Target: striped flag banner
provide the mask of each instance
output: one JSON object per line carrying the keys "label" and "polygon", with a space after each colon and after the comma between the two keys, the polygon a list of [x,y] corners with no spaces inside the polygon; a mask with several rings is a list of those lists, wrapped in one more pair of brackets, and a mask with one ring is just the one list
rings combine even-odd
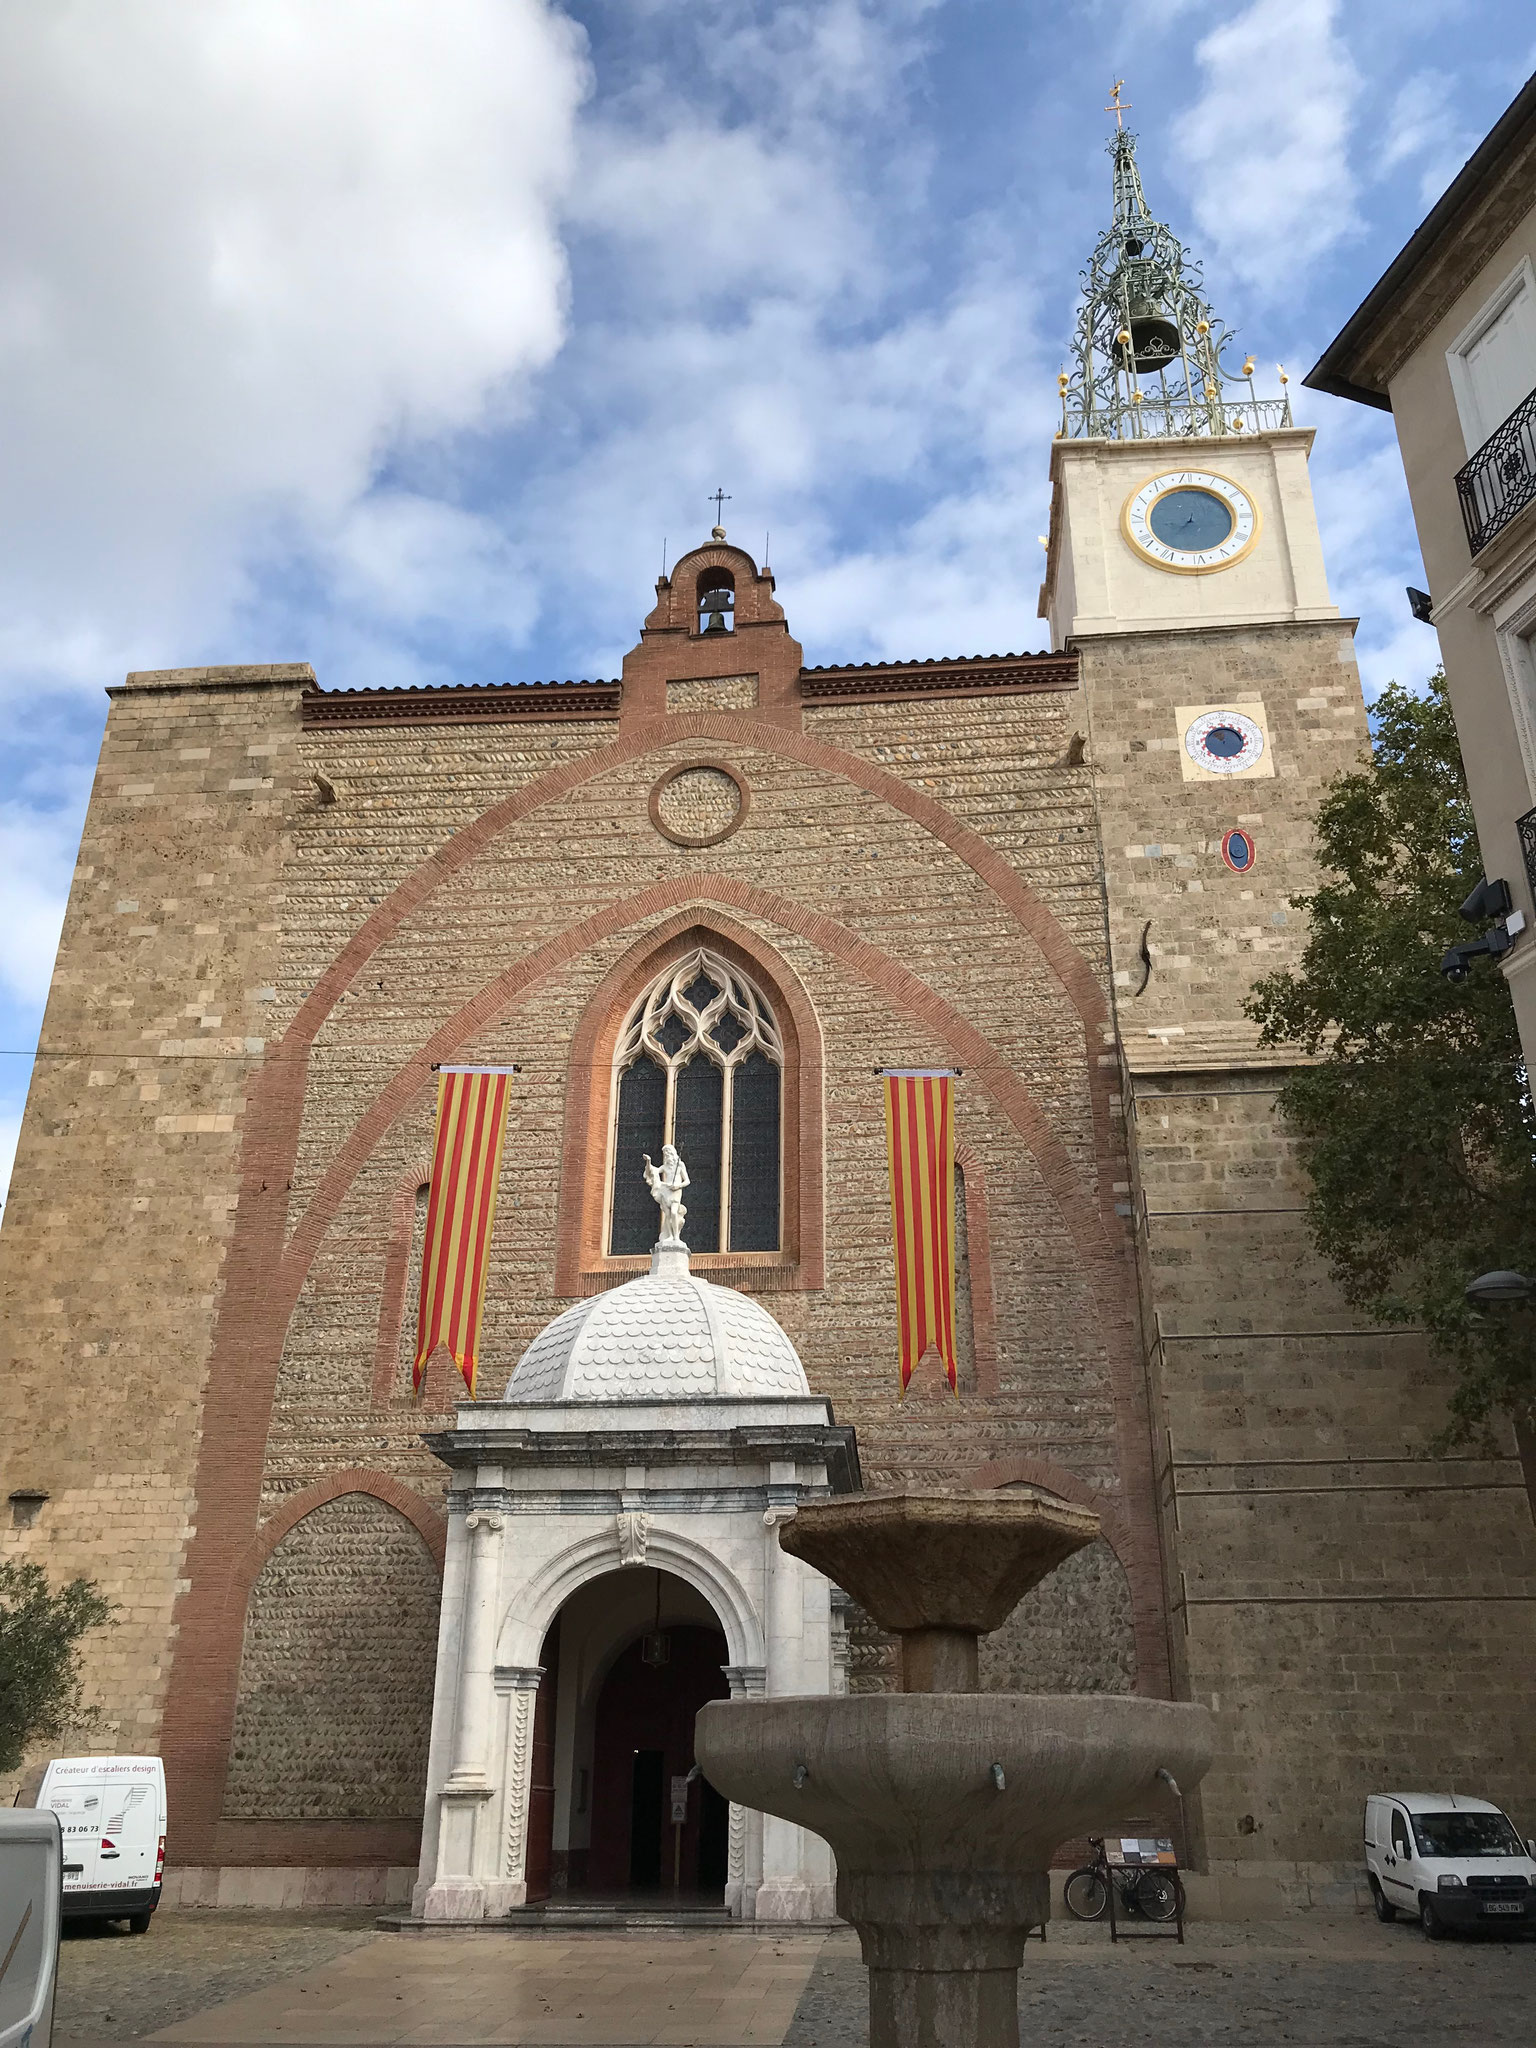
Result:
{"label": "striped flag banner", "polygon": [[474,1399],[479,1332],[513,1069],[444,1068],[439,1070],[436,1135],[423,1251],[417,1344],[412,1385],[419,1396],[428,1361],[440,1344],[448,1349]]}
{"label": "striped flag banner", "polygon": [[888,1071],[884,1074],[886,1126],[896,1269],[901,1386],[904,1395],[916,1366],[931,1344],[937,1348],[952,1391],[957,1391],[954,1296],[954,1149],[951,1071]]}

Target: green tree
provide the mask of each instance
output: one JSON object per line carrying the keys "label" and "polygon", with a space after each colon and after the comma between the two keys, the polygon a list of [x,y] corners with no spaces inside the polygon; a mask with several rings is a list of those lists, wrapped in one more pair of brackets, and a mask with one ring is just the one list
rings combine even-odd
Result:
{"label": "green tree", "polygon": [[89,1725],[93,1712],[82,1704],[78,1646],[81,1635],[112,1620],[113,1609],[90,1580],[79,1576],[52,1593],[43,1567],[28,1563],[0,1562],[0,1771],[16,1770],[26,1749],[36,1741],[57,1739],[71,1729]]}
{"label": "green tree", "polygon": [[1376,702],[1372,763],[1331,783],[1315,820],[1322,883],[1312,896],[1293,899],[1310,917],[1310,936],[1298,970],[1276,973],[1257,984],[1247,1006],[1266,1044],[1298,1043],[1319,1062],[1294,1072],[1279,1097],[1311,1177],[1309,1229],[1350,1303],[1380,1322],[1422,1326],[1459,1375],[1438,1449],[1482,1437],[1500,1410],[1515,1423],[1528,1476],[1536,1469],[1536,1314],[1529,1308],[1472,1310],[1463,1296],[1467,1280],[1494,1267],[1536,1273],[1536,1118],[1508,988],[1492,961],[1477,959],[1465,981],[1451,984],[1437,970],[1445,949],[1474,935],[1457,911],[1483,871],[1444,675],[1438,672],[1419,696],[1393,683]]}

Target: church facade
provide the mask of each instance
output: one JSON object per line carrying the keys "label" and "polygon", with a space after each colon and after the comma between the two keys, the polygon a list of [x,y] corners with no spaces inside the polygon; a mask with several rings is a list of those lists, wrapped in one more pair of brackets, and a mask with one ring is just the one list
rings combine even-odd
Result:
{"label": "church facade", "polygon": [[[450,1444],[461,1386],[441,1355],[414,1401],[410,1369],[438,1064],[517,1067],[482,1332],[481,1391],[493,1400],[554,1319],[645,1274],[656,1217],[638,1163],[673,1141],[686,1159],[692,1274],[769,1312],[869,1485],[1041,1486],[1100,1511],[1104,1533],[983,1646],[983,1683],[1001,1690],[1139,1690],[1215,1704],[1221,1754],[1186,1818],[1186,1853],[1231,1910],[1323,1895],[1354,1867],[1366,1791],[1455,1781],[1536,1818],[1536,1763],[1524,1738],[1536,1627],[1536,1530],[1515,1455],[1428,1461],[1449,1385],[1414,1334],[1361,1327],[1308,1247],[1294,1147],[1273,1106],[1286,1064],[1242,1014],[1253,980],[1298,958],[1317,798],[1368,746],[1350,625],[1331,603],[1306,473],[1311,433],[1206,374],[1196,313],[1163,270],[1126,137],[1116,144],[1116,217],[1055,444],[1043,653],[816,667],[792,634],[792,593],[719,530],[664,577],[617,681],[327,692],[303,665],[136,672],[114,691],[0,1245],[5,1341],[7,1552],[95,1577],[121,1610],[89,1652],[103,1748],[164,1752],[172,1790],[169,1879],[187,1899],[405,1898],[420,1865],[444,1554],[481,1481]],[[552,1884],[651,1882],[650,1832],[683,1855],[651,1786],[600,1773],[616,1746],[685,1770],[690,1708],[743,1659],[700,1563],[635,1555],[640,1498],[669,1488],[639,1453],[585,1488],[597,1543],[588,1580],[563,1589],[561,1685],[605,1734],[588,1762],[532,1734],[546,1651],[521,1638],[501,1698],[526,1693],[531,1788],[518,1845]],[[952,1397],[932,1358],[899,1399],[880,1068],[955,1069],[960,1387]],[[826,1616],[829,1683],[891,1685],[891,1648],[846,1606]],[[830,1440],[736,1475],[741,1506],[827,1477]],[[718,1830],[693,1794],[688,1881],[726,1883]],[[1157,349],[1190,356],[1176,402]],[[667,1636],[671,1664],[643,1664],[644,1641]]]}

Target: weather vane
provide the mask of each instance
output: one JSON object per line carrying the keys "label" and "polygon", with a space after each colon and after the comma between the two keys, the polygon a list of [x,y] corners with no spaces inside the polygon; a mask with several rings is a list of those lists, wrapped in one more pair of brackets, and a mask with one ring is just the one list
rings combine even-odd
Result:
{"label": "weather vane", "polygon": [[725,493],[722,486],[712,496],[712,501],[716,503],[716,538],[723,536],[723,502],[730,502],[730,494]]}
{"label": "weather vane", "polygon": [[1122,103],[1120,96],[1125,82],[1122,78],[1113,82],[1111,102],[1105,107],[1104,112],[1114,111],[1117,118],[1117,129],[1123,129],[1123,113],[1131,109],[1131,102]]}

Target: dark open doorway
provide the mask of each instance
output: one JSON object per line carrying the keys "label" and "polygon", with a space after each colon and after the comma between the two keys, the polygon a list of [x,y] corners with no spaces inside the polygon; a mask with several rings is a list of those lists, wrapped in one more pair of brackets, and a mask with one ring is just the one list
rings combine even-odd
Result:
{"label": "dark open doorway", "polygon": [[725,1637],[717,1629],[687,1624],[665,1629],[665,1662],[646,1661],[646,1639],[633,1642],[616,1658],[598,1697],[594,1732],[591,1841],[587,1879],[591,1890],[660,1889],[694,1895],[706,1890],[720,1894],[726,1881],[727,1806],[694,1772],[693,1731],[697,1710],[709,1700],[728,1696]]}

